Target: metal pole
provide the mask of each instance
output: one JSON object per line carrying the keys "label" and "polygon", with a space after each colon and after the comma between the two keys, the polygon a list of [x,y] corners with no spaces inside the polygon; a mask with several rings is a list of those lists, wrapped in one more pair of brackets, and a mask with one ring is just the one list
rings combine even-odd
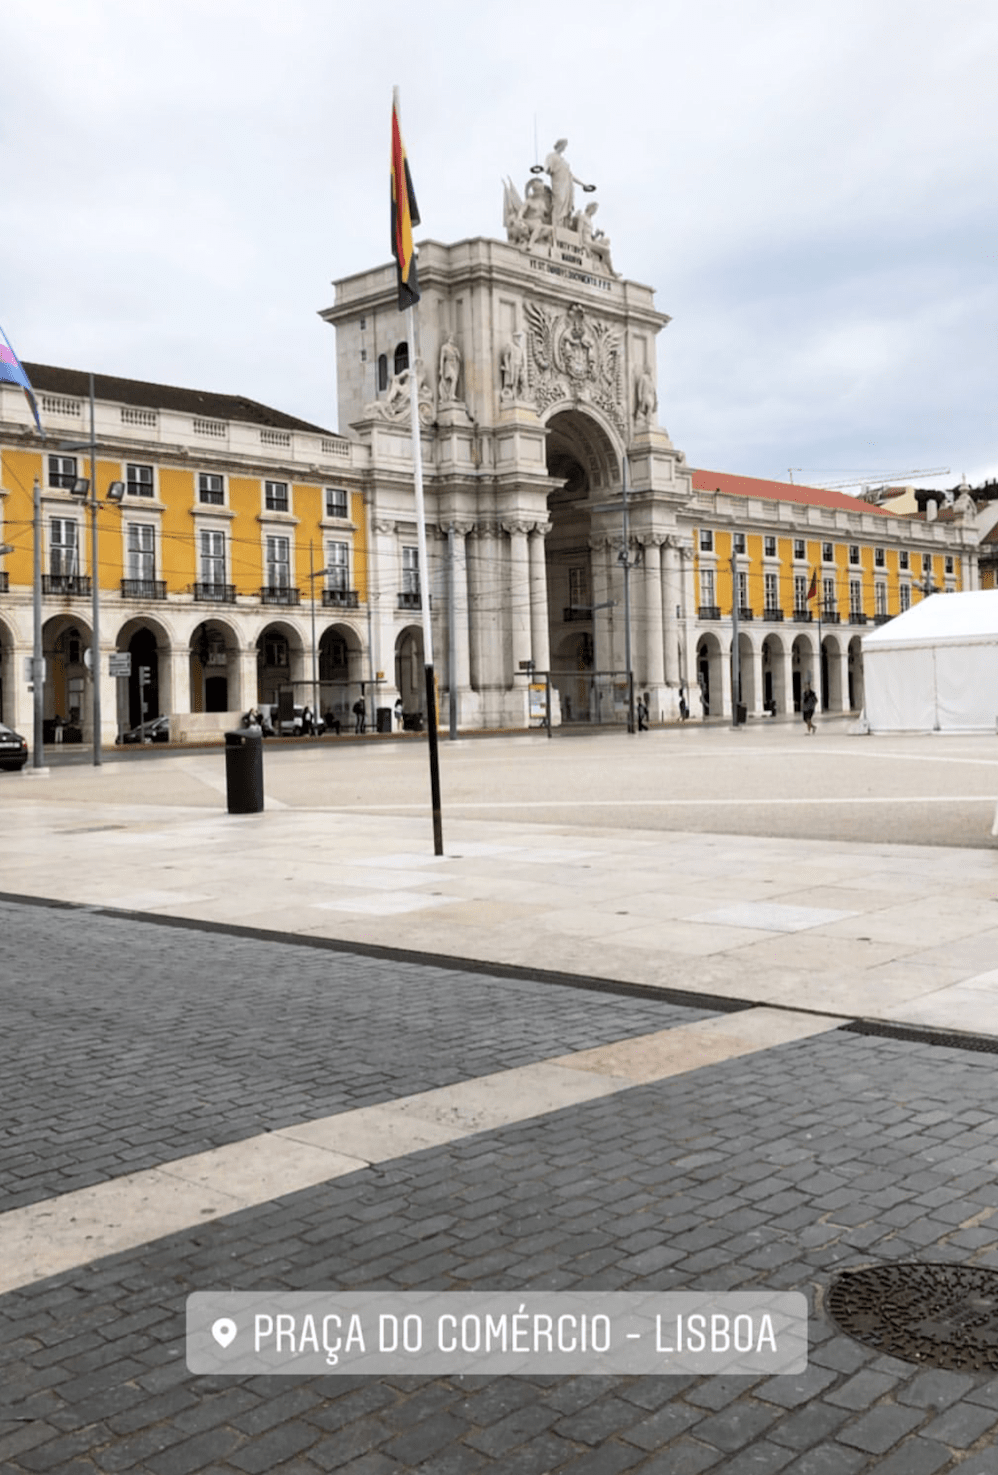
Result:
{"label": "metal pole", "polygon": [[452,523],[448,529],[449,571],[448,610],[448,673],[449,695],[449,740],[457,740],[457,700],[455,663],[456,625],[455,595],[456,585],[455,555],[456,547],[454,527]]}
{"label": "metal pole", "polygon": [[622,456],[622,502],[623,546],[622,559],[624,571],[625,662],[628,691],[628,714],[627,729],[632,735],[635,731],[634,692],[631,653],[630,586],[629,518],[628,513],[628,459],[626,453]]}
{"label": "metal pole", "polygon": [[33,663],[33,727],[32,768],[39,769],[44,768],[44,745],[43,728],[44,694],[42,620],[42,550],[41,501],[40,482],[36,476],[33,491]]}
{"label": "metal pole", "polygon": [[548,739],[552,739],[553,735],[552,730],[551,700],[551,681],[550,672],[545,672],[545,693],[546,721],[547,735]]}
{"label": "metal pole", "polygon": [[424,652],[428,737],[434,843],[434,854],[443,855],[442,823],[437,734],[436,699],[433,660],[429,589],[429,572],[426,541],[419,414],[415,311],[411,305],[407,310],[412,365],[409,370],[411,429],[418,544],[419,582]]}
{"label": "metal pole", "polygon": [[316,574],[314,570],[313,549],[313,542],[310,538],[309,549],[309,568],[311,615],[311,657],[312,665],[313,709],[313,725],[317,730],[318,720],[317,650],[316,642],[315,588],[314,581]]}
{"label": "metal pole", "polygon": [[91,476],[90,499],[91,525],[92,622],[92,652],[91,675],[92,682],[93,766],[102,766],[101,727],[101,707],[100,612],[98,532],[97,470],[95,416],[95,392],[94,375],[92,371],[89,376],[90,402],[90,456]]}
{"label": "metal pole", "polygon": [[736,533],[732,532],[732,538],[730,563],[731,569],[732,599],[732,664],[731,669],[732,691],[732,727],[737,729],[740,683],[740,654],[739,643],[737,557],[735,550]]}

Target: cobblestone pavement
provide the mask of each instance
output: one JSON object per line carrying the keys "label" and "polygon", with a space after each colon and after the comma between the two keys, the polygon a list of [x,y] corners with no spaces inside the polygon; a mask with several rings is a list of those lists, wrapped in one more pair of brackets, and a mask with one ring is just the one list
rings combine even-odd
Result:
{"label": "cobblestone pavement", "polygon": [[[13,1292],[0,1299],[0,1361],[4,1367],[0,1471],[149,1471],[156,1475],[235,1472],[461,1475],[465,1472],[682,1475],[704,1472],[805,1475],[991,1475],[997,1466],[998,1376],[930,1370],[877,1354],[838,1332],[822,1310],[829,1279],[844,1267],[914,1258],[998,1268],[998,1143],[992,1054],[836,1030],[391,1161]],[[474,1072],[697,1018],[673,1005],[395,963],[50,909],[6,907],[2,918],[11,1002],[24,1010],[16,1106],[38,1149],[26,1181],[50,1159],[58,1192],[86,1149],[111,1155],[86,1171],[119,1173],[112,1150],[150,1124],[149,1162],[259,1129],[268,1112],[327,1112]],[[798,1377],[211,1378],[188,1375],[183,1356],[183,1300],[192,1289],[802,1289],[812,1304],[809,1370]],[[217,1139],[205,1133],[226,1102],[234,1106]],[[200,1100],[210,1113],[187,1133],[186,1112]],[[250,1020],[249,1062],[232,1063]],[[340,1043],[333,1062],[317,1018]],[[81,1062],[79,1075],[64,1072],[68,1054]],[[5,1163],[13,1162],[5,1115]],[[116,1089],[124,1061],[129,1091]]]}
{"label": "cobblestone pavement", "polygon": [[706,1012],[645,999],[493,977],[477,972],[377,959],[293,944],[257,941],[229,933],[176,928],[71,909],[0,904],[6,979],[0,983],[4,1028],[0,1037],[0,1100],[5,1148],[0,1164],[0,1212],[270,1130],[705,1017]]}

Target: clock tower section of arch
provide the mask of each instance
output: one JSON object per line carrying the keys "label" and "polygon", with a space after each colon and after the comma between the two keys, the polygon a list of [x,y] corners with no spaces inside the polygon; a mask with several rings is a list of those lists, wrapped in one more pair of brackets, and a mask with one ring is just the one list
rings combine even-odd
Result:
{"label": "clock tower section of arch", "polygon": [[[692,562],[675,514],[691,497],[691,470],[658,420],[655,339],[669,319],[655,309],[652,289],[608,274],[579,252],[567,231],[555,231],[541,248],[477,237],[450,245],[427,240],[418,247],[421,300],[416,311],[417,343],[408,342],[408,316],[399,312],[394,264],[336,281],[336,303],[320,315],[336,328],[339,427],[356,441],[354,464],[363,469],[368,527],[371,666],[386,673],[377,705],[394,701],[402,642],[417,638],[420,598],[429,593],[442,723],[453,683],[460,727],[529,726],[531,681],[551,672],[555,721],[619,720],[626,663],[624,559],[629,567],[631,665],[636,694],[648,693],[652,720],[678,719],[680,686],[687,681],[685,629],[692,601]],[[416,534],[411,445],[410,374],[417,376],[429,563],[414,599],[411,573]],[[627,457],[628,538],[625,546],[622,482]]]}

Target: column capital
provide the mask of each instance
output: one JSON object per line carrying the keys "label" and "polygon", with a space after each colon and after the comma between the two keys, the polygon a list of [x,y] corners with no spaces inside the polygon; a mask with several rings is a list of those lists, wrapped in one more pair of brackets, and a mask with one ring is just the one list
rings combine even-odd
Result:
{"label": "column capital", "polygon": [[462,519],[452,519],[444,525],[448,531],[453,530],[455,535],[463,538],[466,537],[474,531],[475,525],[474,521]]}
{"label": "column capital", "polygon": [[511,536],[516,535],[526,536],[533,529],[535,525],[529,521],[524,519],[504,519],[499,523],[502,530]]}
{"label": "column capital", "polygon": [[372,525],[373,531],[378,534],[386,535],[395,533],[397,526],[397,522],[392,519],[379,518],[375,520]]}

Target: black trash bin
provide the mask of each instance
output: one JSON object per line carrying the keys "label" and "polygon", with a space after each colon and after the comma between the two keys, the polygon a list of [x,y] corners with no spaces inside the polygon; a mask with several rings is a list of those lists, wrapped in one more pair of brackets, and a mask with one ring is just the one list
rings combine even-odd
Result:
{"label": "black trash bin", "polygon": [[262,729],[256,725],[248,728],[225,733],[226,781],[228,813],[258,813],[264,809],[263,760]]}
{"label": "black trash bin", "polygon": [[377,707],[377,733],[391,733],[392,729],[392,709],[388,707]]}

